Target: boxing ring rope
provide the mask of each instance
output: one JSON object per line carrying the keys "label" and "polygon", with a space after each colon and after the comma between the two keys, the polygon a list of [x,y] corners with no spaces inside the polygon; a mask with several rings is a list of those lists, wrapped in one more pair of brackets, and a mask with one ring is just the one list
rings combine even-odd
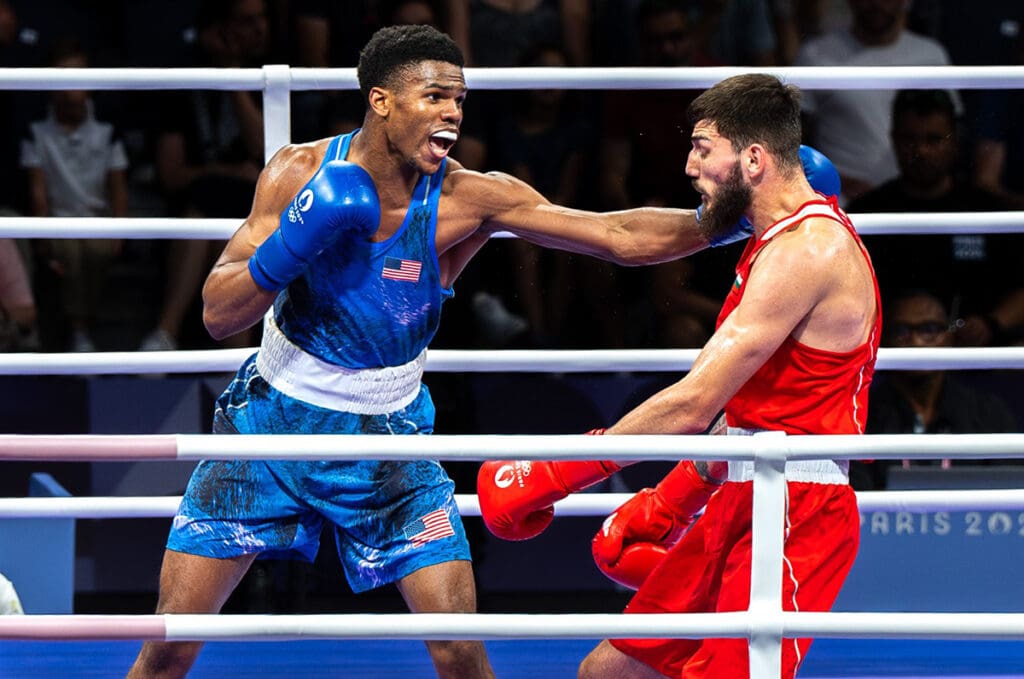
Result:
{"label": "boxing ring rope", "polygon": [[[214,437],[205,435],[77,436],[0,435],[0,459],[206,459],[273,458],[285,447],[294,456],[316,459],[481,459],[512,456],[524,459],[567,459],[605,457],[640,460],[677,458],[755,460],[751,610],[743,612],[633,616],[585,615],[391,615],[234,616],[200,615],[109,616],[16,616],[0,621],[0,639],[274,640],[380,638],[391,639],[571,639],[659,637],[704,638],[709,636],[750,639],[751,676],[774,676],[781,662],[781,641],[783,637],[1024,639],[1024,614],[785,613],[781,609],[781,561],[770,557],[782,551],[781,521],[784,508],[784,464],[786,459],[942,457],[1001,457],[1019,455],[1024,448],[1024,434],[955,435],[787,436],[773,432],[747,437],[664,436],[587,437],[582,435],[382,437],[334,435],[295,435]],[[343,440],[357,441],[359,450],[339,450]]]}
{"label": "boxing ring rope", "polygon": [[[519,372],[566,373],[608,372],[676,372],[689,370],[699,353],[699,349],[540,350],[439,350],[429,350],[426,366],[428,372]],[[0,375],[86,375],[235,372],[238,366],[257,349],[253,348],[140,352],[103,352],[68,354],[25,353],[17,354],[0,354]],[[963,370],[1024,368],[1024,347],[951,348],[904,348],[891,347],[879,349],[877,364],[878,370],[911,370],[930,369]]]}
{"label": "boxing ring rope", "polygon": [[[746,73],[771,73],[804,89],[843,89],[868,90],[908,88],[1005,89],[1024,89],[1024,66],[805,66],[760,68],[740,67],[526,67],[464,68],[470,89],[511,90],[544,87],[562,89],[645,89],[706,88],[725,78]],[[293,91],[359,89],[355,68],[315,68],[268,65],[257,68],[0,68],[0,90],[50,91],[68,89],[117,90],[164,90],[187,89],[231,90],[262,90],[285,87]]]}
{"label": "boxing ring rope", "polygon": [[635,461],[652,460],[675,461],[681,459],[766,461],[775,464],[783,460],[856,459],[1000,459],[1024,457],[1024,434],[949,434],[797,435],[774,437],[767,432],[753,436],[645,435],[595,437],[582,435],[493,435],[369,436],[358,434],[242,434],[223,437],[204,434],[104,435],[38,435],[0,434],[0,461],[146,461],[254,460],[352,460],[367,459],[403,461],[426,459],[449,461],[477,461],[491,459],[554,460],[610,459]]}
{"label": "boxing ring rope", "polygon": [[[113,497],[56,497],[0,498],[0,520],[10,518],[138,519],[143,518],[173,518],[181,496],[117,496]],[[1024,509],[1024,489],[1001,490],[943,490],[871,491],[857,493],[858,508],[862,513],[887,512],[926,513],[940,511],[1003,511]],[[555,515],[561,517],[606,516],[632,497],[632,493],[578,493],[555,504]],[[481,516],[476,495],[459,493],[455,498],[461,515],[465,517]]]}
{"label": "boxing ring rope", "polygon": [[[782,562],[772,556],[782,554],[785,495],[784,467],[787,459],[929,457],[1003,457],[1019,455],[1024,448],[1024,434],[956,435],[789,436],[771,431],[749,437],[666,436],[594,437],[582,436],[509,436],[355,437],[351,435],[241,435],[221,438],[203,435],[107,436],[0,436],[0,459],[204,459],[275,458],[283,447],[293,456],[314,459],[430,459],[454,460],[497,458],[544,459],[608,458],[624,459],[754,459],[753,533],[750,610],[741,613],[640,616],[523,616],[523,627],[516,627],[508,615],[441,615],[435,622],[419,616],[395,616],[392,622],[369,616],[380,628],[360,624],[362,616],[254,616],[100,616],[82,620],[77,616],[39,616],[0,622],[0,638],[25,639],[137,638],[175,640],[274,640],[332,638],[462,638],[485,639],[554,638],[724,637],[749,639],[751,677],[775,676],[781,666],[781,641],[786,636],[858,636],[892,638],[1024,639],[1024,614],[786,614],[781,609]],[[339,451],[341,440],[358,441],[359,451]]]}
{"label": "boxing ring rope", "polygon": [[627,615],[587,614],[356,614],[276,615],[236,614],[228,616],[188,614],[141,615],[58,615],[0,616],[0,640],[47,640],[276,641],[334,639],[438,640],[461,639],[486,640],[647,638],[750,638],[766,632],[784,637],[863,638],[922,639],[1024,640],[1024,613],[832,613],[786,612],[755,616],[748,612],[710,613]]}
{"label": "boxing ring rope", "polygon": [[[687,638],[730,637],[749,639],[751,676],[770,677],[780,674],[782,637],[997,639],[1024,639],[1024,614],[789,613],[781,611],[782,551],[785,481],[784,466],[787,459],[1004,458],[1024,456],[1024,434],[974,435],[790,437],[769,433],[746,437],[433,436],[429,437],[359,437],[355,451],[340,451],[340,436],[216,436],[202,435],[115,437],[0,436],[0,459],[150,460],[155,459],[273,459],[286,446],[290,455],[322,459],[572,459],[602,457],[621,459],[730,459],[754,461],[753,551],[750,611],[739,613],[632,616],[586,615],[474,615],[158,616],[14,616],[0,620],[0,639],[288,639],[333,638],[482,639],[658,637],[668,635]],[[260,69],[0,69],[0,89],[23,90],[96,89],[130,90],[203,89],[263,91],[265,158],[289,141],[291,91],[357,88],[354,69],[303,69],[271,64]],[[699,89],[752,68],[475,69],[466,70],[467,83],[475,89]],[[1024,67],[795,67],[763,69],[805,89],[882,89],[948,87],[963,89],[1024,89]],[[622,370],[687,370],[697,352],[658,350],[654,352],[434,352],[427,369],[459,371],[501,370],[558,372]],[[232,372],[251,349],[210,352],[174,352],[189,362],[188,368],[156,353],[136,362],[134,353],[68,357],[28,355],[1,357],[0,374],[107,374],[125,372]],[[237,227],[237,220],[115,220],[6,218],[0,222],[0,234],[17,237],[226,238]],[[867,233],[1014,233],[1024,231],[1024,212],[975,215],[854,215]],[[1022,367],[1023,353],[1015,348],[973,350],[881,350],[878,369]],[[956,496],[970,502],[1021,502],[1018,493],[975,491]],[[950,504],[948,491],[925,498],[901,493],[900,502]],[[560,513],[590,499],[577,495]]]}
{"label": "boxing ring rope", "polygon": [[[948,66],[830,67],[781,67],[766,69],[727,67],[705,67],[537,68],[465,68],[467,86],[484,90],[547,88],[570,89],[693,89],[709,87],[723,78],[750,72],[772,73],[804,89],[885,89],[951,87],[961,89],[1024,89],[1024,66]],[[67,89],[120,90],[155,90],[198,89],[262,91],[264,124],[264,156],[267,160],[280,148],[290,142],[291,114],[290,94],[294,91],[358,89],[355,68],[339,69],[294,68],[284,65],[267,65],[257,69],[178,68],[80,69],[52,68],[0,68],[0,90],[20,90],[47,91]]]}
{"label": "boxing ring rope", "polygon": [[[131,239],[229,239],[245,216],[241,215],[236,219],[212,218],[174,218],[140,217],[105,218],[93,217],[67,218],[16,216],[0,217],[0,237],[17,238],[108,238]],[[860,235],[975,234],[980,233],[1004,234],[1024,232],[1024,211],[997,211],[976,213],[850,213]],[[491,237],[514,237],[506,232],[500,232]]]}

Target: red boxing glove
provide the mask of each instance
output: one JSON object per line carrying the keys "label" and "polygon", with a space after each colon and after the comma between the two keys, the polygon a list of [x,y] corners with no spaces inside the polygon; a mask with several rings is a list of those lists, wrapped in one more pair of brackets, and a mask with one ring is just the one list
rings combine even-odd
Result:
{"label": "red boxing glove", "polygon": [[[485,461],[478,472],[477,491],[482,517],[489,530],[498,537],[508,540],[525,540],[540,534],[550,523],[553,517],[555,502],[598,482],[622,468],[612,461]],[[604,430],[593,430],[587,434],[601,434]]]}
{"label": "red boxing glove", "polygon": [[667,552],[681,537],[694,520],[694,515],[704,507],[719,485],[703,479],[691,461],[682,461],[653,489],[642,489],[607,518],[592,542],[592,551],[595,562],[601,571],[612,580],[629,588],[638,589],[649,574],[663,559]]}

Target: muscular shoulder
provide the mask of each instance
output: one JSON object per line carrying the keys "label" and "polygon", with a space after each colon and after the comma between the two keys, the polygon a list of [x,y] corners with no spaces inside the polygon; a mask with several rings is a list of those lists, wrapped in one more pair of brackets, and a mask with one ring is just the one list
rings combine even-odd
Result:
{"label": "muscular shoulder", "polygon": [[777,236],[773,240],[765,249],[765,254],[773,253],[776,257],[788,259],[794,265],[828,267],[858,251],[859,247],[845,227],[832,219],[816,217],[802,220]]}
{"label": "muscular shoulder", "polygon": [[280,180],[292,174],[302,175],[307,179],[314,173],[321,163],[330,140],[324,139],[313,142],[287,145],[278,150],[266,165],[264,173],[274,175],[276,180]]}
{"label": "muscular shoulder", "polygon": [[256,204],[268,203],[271,210],[276,210],[293,197],[298,190],[310,179],[322,162],[329,139],[325,139],[308,143],[287,145],[278,150],[263,169],[258,180],[256,195]]}
{"label": "muscular shoulder", "polygon": [[[868,260],[854,236],[841,224],[827,218],[810,218],[778,235],[762,250],[751,272],[750,280],[757,278],[762,289],[770,296],[782,293],[789,299],[796,301],[799,309],[808,315],[796,338],[813,346],[833,350],[844,350],[860,344],[872,326],[875,310],[874,284]],[[818,324],[811,323],[816,319],[821,320]]]}
{"label": "muscular shoulder", "polygon": [[858,244],[842,225],[825,218],[811,218],[803,221],[778,234],[757,253],[753,261],[749,278],[752,283],[756,281],[756,287],[771,295],[783,292],[812,302],[824,298],[832,290],[845,287],[854,280],[866,289],[870,283],[870,272]]}
{"label": "muscular shoulder", "polygon": [[307,143],[286,145],[277,151],[261,172],[258,180],[250,219],[268,218],[276,222],[276,217],[316,171],[322,161],[329,139]]}
{"label": "muscular shoulder", "polygon": [[448,171],[445,182],[444,191],[447,196],[462,201],[481,203],[490,206],[511,205],[521,198],[522,190],[527,187],[522,181],[510,175],[500,172],[480,172],[467,169],[460,165]]}

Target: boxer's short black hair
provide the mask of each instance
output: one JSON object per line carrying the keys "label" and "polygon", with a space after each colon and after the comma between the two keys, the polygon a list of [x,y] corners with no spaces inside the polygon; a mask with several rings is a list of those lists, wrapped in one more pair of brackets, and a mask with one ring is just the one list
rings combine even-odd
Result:
{"label": "boxer's short black hair", "polygon": [[425,61],[440,61],[464,68],[464,57],[460,48],[450,37],[434,28],[426,25],[396,25],[379,29],[370,39],[361,52],[357,69],[358,81],[363,97],[368,100],[370,90],[374,87],[389,87],[394,85],[395,78],[405,67]]}

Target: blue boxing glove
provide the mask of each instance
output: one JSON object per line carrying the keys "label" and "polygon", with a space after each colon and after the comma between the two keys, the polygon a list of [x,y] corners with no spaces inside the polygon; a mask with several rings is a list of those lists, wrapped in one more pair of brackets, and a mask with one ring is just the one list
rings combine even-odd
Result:
{"label": "blue boxing glove", "polygon": [[811,187],[816,191],[828,197],[839,196],[841,192],[841,182],[839,174],[832,162],[824,154],[811,147],[802,144],[799,149],[799,155],[805,175]]}
{"label": "blue boxing glove", "polygon": [[[813,148],[802,144],[799,148],[799,155],[805,176],[813,190],[828,197],[837,196],[841,193],[841,183],[838,171],[833,164],[825,155]],[[747,238],[753,234],[753,227],[745,217],[741,217],[734,230],[719,235],[711,241],[711,247],[724,246]],[[696,209],[696,220],[700,221],[703,205]]]}
{"label": "blue boxing glove", "polygon": [[[718,247],[727,245],[744,240],[751,236],[754,232],[753,226],[745,216],[741,216],[733,229],[716,235],[710,239],[710,247]],[[703,203],[697,207],[695,214],[696,222],[700,222],[703,210]]]}
{"label": "blue boxing glove", "polygon": [[331,161],[324,164],[299,192],[281,216],[279,227],[256,250],[249,260],[248,267],[255,282],[263,289],[274,292],[281,290],[302,273],[312,259],[333,243],[344,233],[352,233],[369,238],[376,230],[380,220],[379,200],[372,178],[361,166],[347,161]]}

